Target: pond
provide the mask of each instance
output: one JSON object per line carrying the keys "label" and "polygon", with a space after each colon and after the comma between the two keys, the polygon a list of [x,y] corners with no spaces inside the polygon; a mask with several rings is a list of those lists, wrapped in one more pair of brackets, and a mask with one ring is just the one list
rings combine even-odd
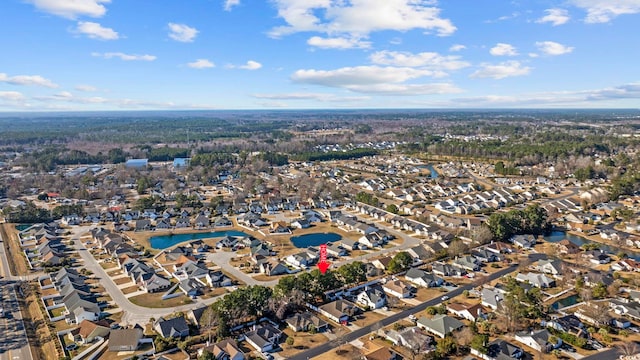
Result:
{"label": "pond", "polygon": [[552,308],[556,310],[569,306],[574,305],[578,303],[579,299],[578,295],[571,295],[571,296],[561,299],[555,302],[551,305]]}
{"label": "pond", "polygon": [[550,235],[544,237],[545,240],[551,242],[558,242],[566,238],[571,242],[578,246],[586,244],[594,243],[599,245],[599,248],[611,254],[617,254],[621,252],[625,253],[628,257],[637,261],[640,261],[640,253],[631,251],[613,246],[592,241],[586,239],[578,236],[561,231],[556,230],[552,231]]}
{"label": "pond", "polygon": [[324,244],[328,242],[333,242],[338,241],[342,239],[341,235],[334,233],[328,232],[330,233],[313,233],[292,237],[291,236],[291,241],[295,247],[300,248],[306,248],[310,246],[318,246]]}
{"label": "pond", "polygon": [[437,172],[434,168],[432,164],[429,164],[425,165],[418,165],[417,168],[422,169],[428,169],[430,172],[430,177],[434,179],[439,177],[437,176],[439,176]]}
{"label": "pond", "polygon": [[227,236],[243,237],[250,236],[243,232],[232,230],[227,231],[206,232],[196,233],[185,233],[168,235],[158,236],[154,236],[149,239],[151,247],[155,249],[164,249],[180,243],[194,240],[210,238],[215,238]]}

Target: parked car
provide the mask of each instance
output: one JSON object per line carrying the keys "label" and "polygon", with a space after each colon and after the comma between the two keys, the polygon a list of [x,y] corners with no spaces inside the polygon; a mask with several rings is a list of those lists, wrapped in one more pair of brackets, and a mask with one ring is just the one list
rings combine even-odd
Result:
{"label": "parked car", "polygon": [[68,351],[71,351],[76,349],[77,348],[77,344],[73,343],[68,345],[64,348]]}

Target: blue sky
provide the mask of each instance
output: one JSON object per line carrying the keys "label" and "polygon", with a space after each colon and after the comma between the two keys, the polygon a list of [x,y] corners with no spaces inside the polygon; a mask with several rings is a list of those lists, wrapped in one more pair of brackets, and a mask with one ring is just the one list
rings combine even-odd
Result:
{"label": "blue sky", "polygon": [[640,0],[288,0],[3,0],[0,9],[0,111],[200,109],[343,108],[640,108]]}

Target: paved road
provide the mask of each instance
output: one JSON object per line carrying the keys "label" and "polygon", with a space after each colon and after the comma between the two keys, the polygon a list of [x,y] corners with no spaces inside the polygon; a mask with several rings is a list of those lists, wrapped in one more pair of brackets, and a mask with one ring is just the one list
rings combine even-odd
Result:
{"label": "paved road", "polygon": [[100,281],[100,283],[111,297],[113,301],[124,313],[122,320],[122,324],[144,324],[148,322],[151,317],[156,318],[170,314],[179,311],[187,311],[199,306],[215,302],[219,297],[215,297],[199,301],[186,305],[169,308],[149,308],[136,305],[131,302],[122,292],[83,244],[80,237],[90,230],[92,226],[74,227],[74,234],[71,239],[74,241],[74,246],[83,261],[83,267],[92,272]]}
{"label": "paved road", "polygon": [[4,310],[6,316],[0,319],[0,360],[31,360],[32,356],[22,315],[18,302],[15,289],[14,288],[15,282],[3,279],[0,283],[1,298],[0,305]]}
{"label": "paved road", "polygon": [[[290,360],[304,360],[312,358],[328,352],[344,343],[353,341],[372,332],[374,329],[378,329],[391,324],[412,314],[415,314],[426,309],[428,306],[436,306],[442,302],[441,298],[434,298],[421,304],[388,317],[378,322],[351,332],[337,339],[325,343],[321,345],[298,354],[290,358]],[[507,274],[517,270],[517,264],[512,264],[511,266],[485,277],[485,282],[490,282]],[[478,285],[470,284],[464,286],[460,286],[446,295],[452,298],[459,295],[466,290],[470,290]],[[529,256],[533,261],[547,257],[543,254],[533,254]]]}
{"label": "paved road", "polygon": [[611,349],[604,350],[592,355],[585,357],[582,358],[582,360],[613,360],[618,359],[620,355],[619,356],[618,350],[614,348],[609,348]]}
{"label": "paved road", "polygon": [[21,277],[14,277],[10,272],[4,246],[5,239],[0,238],[0,263],[3,263],[0,267],[0,305],[7,314],[5,318],[0,319],[0,360],[31,360],[32,356],[26,332],[22,314],[18,303],[16,293],[14,287],[16,280],[21,280]]}

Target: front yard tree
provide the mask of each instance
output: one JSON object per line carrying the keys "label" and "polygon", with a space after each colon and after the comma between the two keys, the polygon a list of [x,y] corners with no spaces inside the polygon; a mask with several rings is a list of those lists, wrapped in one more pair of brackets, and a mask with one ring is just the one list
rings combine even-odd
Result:
{"label": "front yard tree", "polygon": [[356,261],[356,262],[345,264],[338,268],[337,271],[343,282],[348,285],[352,284],[356,284],[367,280],[366,271],[366,265],[360,261]]}
{"label": "front yard tree", "polygon": [[386,211],[393,214],[398,214],[399,210],[396,204],[390,204],[386,206]]}
{"label": "front yard tree", "polygon": [[388,272],[392,274],[407,270],[413,262],[413,258],[406,252],[400,252],[393,257],[389,264]]}

